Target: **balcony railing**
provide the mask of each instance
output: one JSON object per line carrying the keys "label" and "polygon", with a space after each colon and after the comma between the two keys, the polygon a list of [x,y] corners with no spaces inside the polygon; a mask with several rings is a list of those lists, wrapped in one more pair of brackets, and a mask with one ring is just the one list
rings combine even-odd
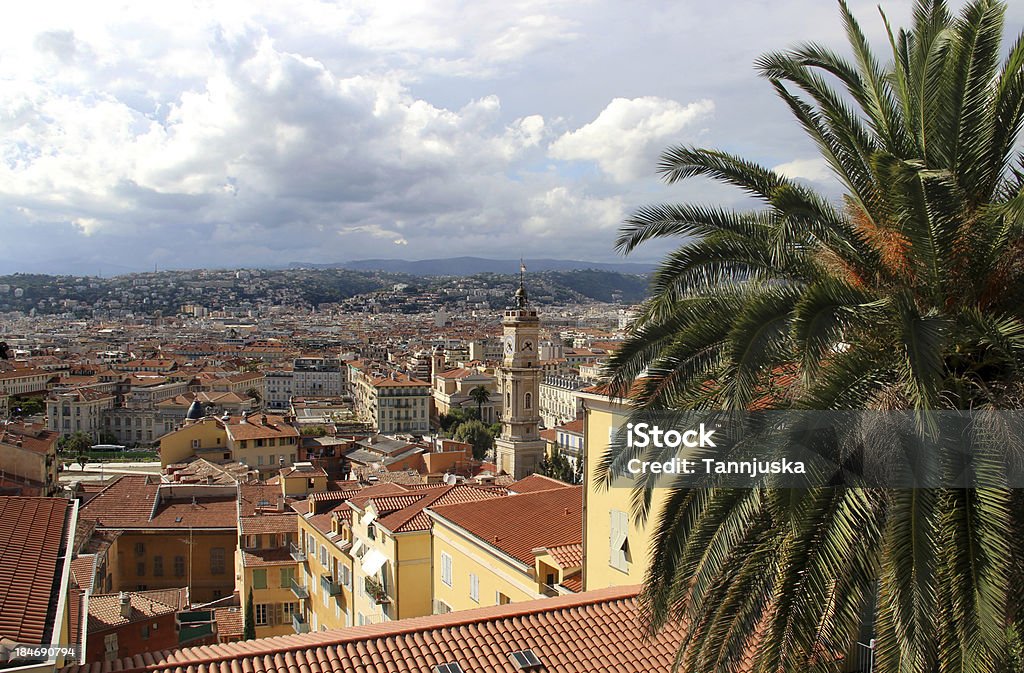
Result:
{"label": "balcony railing", "polygon": [[336,582],[332,576],[328,575],[321,575],[321,585],[323,590],[332,596],[337,595],[341,593],[341,588],[340,584]]}
{"label": "balcony railing", "polygon": [[386,604],[392,602],[383,584],[372,577],[365,577],[365,588],[366,592],[373,600],[377,604]]}
{"label": "balcony railing", "polygon": [[296,612],[292,614],[292,624],[294,631],[298,634],[307,633],[309,630],[309,625],[304,619],[302,615]]}
{"label": "balcony railing", "polygon": [[543,584],[541,587],[541,593],[546,597],[556,597],[562,594],[552,585]]}
{"label": "balcony railing", "polygon": [[291,590],[296,597],[300,599],[305,599],[309,597],[309,593],[306,587],[300,584],[292,577],[290,584]]}
{"label": "balcony railing", "polygon": [[293,559],[298,562],[304,562],[308,559],[304,550],[304,549],[298,546],[294,543],[289,543],[290,554]]}

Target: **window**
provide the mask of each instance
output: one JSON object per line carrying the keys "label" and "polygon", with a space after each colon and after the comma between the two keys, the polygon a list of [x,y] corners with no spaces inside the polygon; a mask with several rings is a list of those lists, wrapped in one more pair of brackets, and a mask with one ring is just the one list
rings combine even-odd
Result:
{"label": "window", "polygon": [[175,577],[185,577],[185,560],[184,556],[175,556],[174,563],[174,573]]}
{"label": "window", "polygon": [[262,454],[257,457],[258,465],[259,466],[263,466],[264,462],[264,458]]}
{"label": "window", "polygon": [[532,393],[528,392],[524,396],[524,408],[528,410],[532,408]]}
{"label": "window", "polygon": [[143,542],[137,542],[134,547],[135,555],[138,556],[143,556],[145,552],[145,547]]}
{"label": "window", "polygon": [[452,557],[448,554],[442,551],[441,556],[441,579],[443,583],[450,587],[452,586]]}
{"label": "window", "polygon": [[137,563],[136,572],[137,576],[141,577],[145,576],[145,564],[144,560]]}
{"label": "window", "polygon": [[291,621],[293,615],[298,613],[298,604],[294,602],[287,602],[282,604],[282,610],[285,621]]}
{"label": "window", "polygon": [[264,626],[268,625],[268,604],[257,604],[254,606],[255,620],[255,624],[258,626]]}
{"label": "window", "polygon": [[627,573],[630,559],[628,537],[628,517],[626,513],[618,510],[610,510],[610,558],[609,563],[612,567]]}
{"label": "window", "polygon": [[150,628],[148,624],[141,626],[141,638],[145,640],[149,639],[150,635]]}
{"label": "window", "polygon": [[341,565],[339,569],[340,580],[340,584],[346,588],[351,589],[351,581],[352,577],[350,569],[347,565]]}
{"label": "window", "polygon": [[113,661],[117,659],[118,645],[117,633],[104,635],[104,641],[105,659],[108,661]]}
{"label": "window", "polygon": [[155,556],[153,559],[153,576],[158,577],[163,577],[163,556]]}
{"label": "window", "polygon": [[210,549],[210,568],[211,574],[218,575],[225,574],[225,549],[221,547],[216,547]]}
{"label": "window", "polygon": [[328,559],[327,550],[325,546],[321,545],[320,548],[320,562],[322,566],[327,567],[328,563]]}
{"label": "window", "polygon": [[291,583],[294,579],[294,568],[280,568],[280,584],[281,588],[287,588],[291,586]]}
{"label": "window", "polygon": [[470,598],[475,602],[479,603],[479,577],[475,574],[471,573],[469,576],[470,582]]}
{"label": "window", "polygon": [[267,589],[267,573],[266,569],[255,569],[252,571],[253,585],[253,589]]}
{"label": "window", "polygon": [[192,440],[192,448],[195,449],[199,449],[200,447],[200,441],[199,439],[196,439]]}
{"label": "window", "polygon": [[246,449],[247,447],[247,440],[241,440],[240,443],[240,448],[242,449]]}
{"label": "window", "polygon": [[245,542],[245,547],[249,549],[253,549],[257,548],[257,542],[258,536],[250,534],[246,535]]}

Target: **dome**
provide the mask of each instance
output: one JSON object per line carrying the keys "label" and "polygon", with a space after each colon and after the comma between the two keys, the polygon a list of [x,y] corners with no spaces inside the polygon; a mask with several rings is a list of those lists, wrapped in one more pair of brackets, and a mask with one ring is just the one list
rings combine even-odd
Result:
{"label": "dome", "polygon": [[204,417],[204,412],[203,405],[199,402],[198,398],[195,398],[189,407],[186,414],[186,420],[198,420]]}

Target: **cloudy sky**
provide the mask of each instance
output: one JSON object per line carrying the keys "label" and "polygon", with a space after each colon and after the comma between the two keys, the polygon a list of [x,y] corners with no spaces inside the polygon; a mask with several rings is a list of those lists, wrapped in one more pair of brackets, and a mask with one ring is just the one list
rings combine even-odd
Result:
{"label": "cloudy sky", "polygon": [[[0,272],[113,273],[154,268],[238,267],[385,257],[411,259],[465,255],[499,257],[538,256],[594,260],[616,259],[612,241],[623,216],[644,203],[687,199],[728,204],[738,202],[738,194],[707,182],[665,187],[653,172],[658,153],[671,144],[692,143],[735,151],[828,188],[829,176],[751,64],[759,54],[810,39],[841,47],[844,37],[835,4],[827,0],[630,1],[612,0],[392,1],[371,0],[56,2],[42,0],[7,9],[0,30]],[[873,41],[883,37],[875,2],[851,1]],[[893,24],[907,23],[911,0],[882,0]],[[1010,3],[1009,25],[1024,26],[1024,3]],[[633,256],[639,261],[655,260],[662,250],[654,246]]]}

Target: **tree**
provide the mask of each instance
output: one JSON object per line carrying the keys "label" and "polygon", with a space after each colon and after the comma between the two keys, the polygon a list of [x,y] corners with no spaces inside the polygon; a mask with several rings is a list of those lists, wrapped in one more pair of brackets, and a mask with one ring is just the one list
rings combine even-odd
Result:
{"label": "tree", "polygon": [[3,360],[9,359],[10,355],[10,350],[8,344],[5,342],[0,342],[0,359],[5,359]]}
{"label": "tree", "polygon": [[256,637],[255,612],[253,590],[250,588],[246,603],[245,609],[243,633],[243,640],[254,640]]}
{"label": "tree", "polygon": [[[892,61],[881,65],[844,1],[839,4],[854,61],[814,44],[764,56],[756,64],[811,139],[844,191],[837,205],[802,183],[727,152],[689,147],[669,148],[658,166],[668,184],[699,176],[740,188],[759,203],[749,213],[690,204],[641,207],[624,223],[617,245],[627,253],[652,238],[683,237],[654,274],[651,292],[621,349],[611,358],[613,395],[629,395],[637,409],[1019,409],[1024,365],[1024,160],[1015,147],[1024,118],[1024,38],[1000,60],[1005,5],[991,0],[973,0],[955,17],[941,0],[916,0],[912,28],[889,33]],[[1010,490],[714,489],[673,488],[655,528],[642,600],[654,630],[673,620],[684,624],[685,671],[733,670],[737,652],[756,650],[756,670],[821,670],[829,665],[822,652],[843,651],[856,640],[861,614],[874,610],[877,671],[986,671],[1007,668],[1008,634],[1020,611],[1024,498]],[[625,454],[611,449],[595,476],[607,483]],[[646,517],[648,500],[635,498],[637,518]]]}
{"label": "tree", "polygon": [[555,446],[550,453],[544,457],[538,467],[538,473],[566,483],[572,484],[579,483],[576,479],[575,472],[572,464],[558,446]]}
{"label": "tree", "polygon": [[483,385],[479,385],[469,391],[469,397],[477,403],[477,418],[483,421],[482,412],[482,406],[490,401],[490,393]]}
{"label": "tree", "polygon": [[480,421],[476,419],[472,419],[462,423],[458,427],[453,436],[456,441],[468,443],[472,445],[474,458],[478,460],[483,460],[494,445],[494,438],[487,427]]}
{"label": "tree", "polygon": [[62,435],[58,441],[58,449],[65,453],[78,455],[89,451],[93,443],[91,438],[85,432],[77,431],[69,435]]}

